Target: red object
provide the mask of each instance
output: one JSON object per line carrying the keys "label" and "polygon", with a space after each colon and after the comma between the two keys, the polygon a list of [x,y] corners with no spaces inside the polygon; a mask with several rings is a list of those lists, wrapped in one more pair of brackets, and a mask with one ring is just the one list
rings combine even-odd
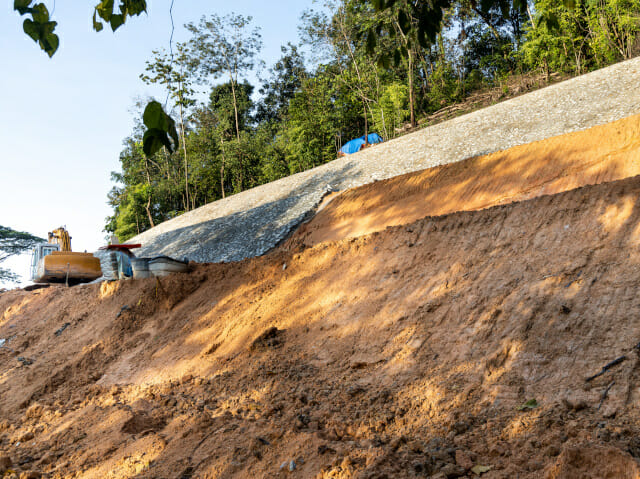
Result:
{"label": "red object", "polygon": [[116,244],[112,245],[109,245],[98,248],[101,250],[128,250],[132,249],[141,248],[142,244]]}

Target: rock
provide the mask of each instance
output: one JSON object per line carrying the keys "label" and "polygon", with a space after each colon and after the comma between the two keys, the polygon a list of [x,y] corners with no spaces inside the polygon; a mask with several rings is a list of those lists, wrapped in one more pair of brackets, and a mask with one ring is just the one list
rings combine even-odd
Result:
{"label": "rock", "polygon": [[448,463],[442,468],[440,472],[444,473],[447,479],[454,479],[465,475],[466,472],[464,468],[452,463]]}
{"label": "rock", "polygon": [[551,445],[545,450],[545,454],[550,457],[554,457],[558,456],[561,452],[560,448],[555,445]]}
{"label": "rock", "polygon": [[27,432],[18,439],[18,442],[23,443],[25,443],[33,439],[34,439],[35,436],[34,436],[33,432]]}
{"label": "rock", "polygon": [[469,430],[470,426],[467,422],[461,421],[458,422],[456,422],[453,426],[453,431],[458,435],[463,434]]}
{"label": "rock", "polygon": [[289,464],[289,471],[292,472],[297,468],[296,464],[294,460],[291,460]]}
{"label": "rock", "polygon": [[456,464],[461,467],[468,471],[473,467],[474,463],[470,457],[465,451],[461,450],[456,450],[455,456]]}
{"label": "rock", "polygon": [[20,474],[19,478],[22,479],[39,479],[42,477],[42,473],[41,473],[37,471],[28,471]]}
{"label": "rock", "polygon": [[38,465],[43,466],[54,463],[56,461],[57,457],[56,455],[50,452],[47,452],[40,460]]}
{"label": "rock", "polygon": [[583,410],[589,407],[586,398],[582,395],[572,394],[563,398],[562,401],[565,407],[571,410],[578,411]]}
{"label": "rock", "polygon": [[348,388],[347,392],[349,396],[353,397],[366,392],[365,388],[359,385],[353,385]]}
{"label": "rock", "polygon": [[25,366],[28,366],[33,364],[33,360],[20,356],[17,359],[17,361],[21,363]]}
{"label": "rock", "polygon": [[0,456],[0,475],[5,473],[8,469],[10,469],[13,464],[12,461],[9,456]]}

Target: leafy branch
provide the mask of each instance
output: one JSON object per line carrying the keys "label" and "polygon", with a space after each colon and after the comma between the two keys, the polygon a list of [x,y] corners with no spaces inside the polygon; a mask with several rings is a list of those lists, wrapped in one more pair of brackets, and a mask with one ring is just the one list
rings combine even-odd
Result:
{"label": "leafy branch", "polygon": [[[59,46],[59,38],[55,31],[57,22],[51,20],[49,11],[44,3],[33,3],[33,0],[14,0],[14,10],[23,16],[27,15],[31,17],[24,20],[23,25],[24,32],[30,37],[51,57],[55,54]],[[104,29],[103,21],[109,24],[113,32],[125,23],[128,17],[139,15],[147,10],[146,0],[118,0],[116,5],[116,0],[102,0],[94,7],[93,22],[93,29],[98,32]]]}

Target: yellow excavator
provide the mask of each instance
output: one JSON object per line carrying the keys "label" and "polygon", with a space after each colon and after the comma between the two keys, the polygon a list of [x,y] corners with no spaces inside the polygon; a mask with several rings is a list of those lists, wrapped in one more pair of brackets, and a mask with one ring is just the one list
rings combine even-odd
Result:
{"label": "yellow excavator", "polygon": [[31,280],[35,283],[65,283],[69,285],[92,281],[102,276],[99,259],[90,253],[71,252],[71,237],[65,227],[60,227],[48,233],[48,242],[36,246],[33,251],[31,267]]}

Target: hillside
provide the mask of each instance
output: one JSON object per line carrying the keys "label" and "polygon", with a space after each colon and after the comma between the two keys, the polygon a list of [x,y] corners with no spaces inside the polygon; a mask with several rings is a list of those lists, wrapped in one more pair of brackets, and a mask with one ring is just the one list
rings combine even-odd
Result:
{"label": "hillside", "polygon": [[26,477],[139,478],[315,477],[322,478],[462,477],[513,478],[640,477],[640,419],[638,379],[640,328],[640,191],[638,133],[640,117],[633,117],[602,127],[360,187],[337,195],[284,243],[263,256],[232,263],[191,264],[191,272],[164,278],[0,293],[0,471],[9,469]]}
{"label": "hillside", "polygon": [[168,255],[203,262],[235,261],[264,254],[285,238],[303,221],[309,218],[327,194],[414,172],[487,154],[612,122],[640,113],[640,57],[556,84],[421,130],[352,155],[340,158],[318,167],[214,202],[165,222],[137,236],[129,241],[143,244],[142,256]]}

